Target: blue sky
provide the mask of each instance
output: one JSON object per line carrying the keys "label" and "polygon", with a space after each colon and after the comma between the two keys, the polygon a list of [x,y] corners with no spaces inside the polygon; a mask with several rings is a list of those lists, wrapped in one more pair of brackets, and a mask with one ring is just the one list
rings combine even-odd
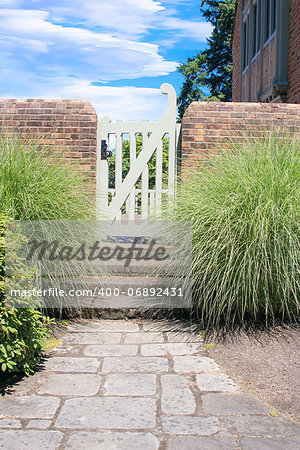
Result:
{"label": "blue sky", "polygon": [[207,38],[211,32],[211,26],[201,18],[199,8],[200,0],[172,0],[166,1],[142,0],[0,0],[0,98],[78,98],[89,99],[94,106],[99,117],[108,116],[114,119],[155,120],[161,116],[167,101],[160,93],[159,88],[163,82],[170,82],[179,92],[183,79],[176,69],[179,63],[186,60],[186,56],[192,56],[205,47]]}

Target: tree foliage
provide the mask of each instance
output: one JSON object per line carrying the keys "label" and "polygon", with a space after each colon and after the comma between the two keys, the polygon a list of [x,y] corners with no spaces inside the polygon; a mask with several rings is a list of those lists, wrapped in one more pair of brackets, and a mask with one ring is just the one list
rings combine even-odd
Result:
{"label": "tree foliage", "polygon": [[212,0],[202,0],[200,10],[204,18],[213,25],[213,30],[206,49],[195,56],[187,58],[186,63],[182,63],[179,67],[179,71],[184,77],[184,82],[178,99],[179,109],[179,116],[181,119],[186,109],[192,101],[230,101],[232,96],[232,56],[231,43],[232,33],[235,11],[236,0],[224,0],[220,1]]}
{"label": "tree foliage", "polygon": [[[122,146],[122,179],[124,180],[130,169],[130,140],[124,139]],[[162,182],[163,188],[167,187],[168,179],[168,158],[169,142],[166,136],[163,140],[163,156],[162,173],[163,177]],[[156,165],[156,153],[154,153],[148,164],[149,174],[149,189],[155,189]],[[115,188],[115,153],[109,160],[109,188]],[[143,139],[141,135],[136,135],[136,157],[140,154],[143,144]],[[141,177],[136,184],[136,188],[141,189]]]}

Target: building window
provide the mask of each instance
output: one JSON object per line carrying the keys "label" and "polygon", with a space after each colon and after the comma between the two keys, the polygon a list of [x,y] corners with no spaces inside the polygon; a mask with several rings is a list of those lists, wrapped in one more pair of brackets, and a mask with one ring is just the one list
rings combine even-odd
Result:
{"label": "building window", "polygon": [[276,28],[277,10],[277,0],[272,0],[272,17],[271,30],[271,34],[273,34],[275,32]]}
{"label": "building window", "polygon": [[266,0],[266,8],[265,25],[265,42],[269,39],[270,33],[270,8],[271,0]]}
{"label": "building window", "polygon": [[252,56],[255,56],[257,49],[257,11],[258,9],[257,4],[254,5],[253,14],[253,50]]}
{"label": "building window", "polygon": [[265,37],[264,41],[267,42],[270,37],[272,36],[275,31],[276,27],[276,14],[277,0],[266,0],[266,5],[265,26]]}
{"label": "building window", "polygon": [[245,69],[248,64],[249,60],[248,50],[249,46],[249,16],[248,14],[244,20],[243,27],[243,68]]}
{"label": "building window", "polygon": [[260,48],[260,29],[261,17],[260,19],[261,13],[261,1],[257,0],[253,8],[253,40],[252,53],[252,57],[253,57],[259,52]]}

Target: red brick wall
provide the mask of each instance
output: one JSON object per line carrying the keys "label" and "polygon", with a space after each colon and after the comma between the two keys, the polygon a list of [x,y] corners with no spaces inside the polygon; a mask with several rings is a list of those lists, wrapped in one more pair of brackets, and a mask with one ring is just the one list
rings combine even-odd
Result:
{"label": "red brick wall", "polygon": [[287,103],[300,103],[300,0],[290,0],[290,24],[289,47],[289,87],[287,95]]}
{"label": "red brick wall", "polygon": [[240,21],[241,13],[241,2],[237,1],[236,13],[234,27],[234,31],[232,44],[233,62],[233,81],[232,88],[233,90],[232,95],[233,101],[239,101],[240,97],[240,63],[241,65],[240,57],[240,53],[241,31],[241,19]]}
{"label": "red brick wall", "polygon": [[194,166],[197,161],[205,160],[209,154],[216,153],[220,147],[227,147],[226,138],[234,138],[241,140],[245,131],[263,132],[264,128],[280,127],[295,132],[300,136],[300,105],[277,103],[236,103],[214,102],[195,102],[190,105],[185,114],[182,121],[182,164],[183,168]]}
{"label": "red brick wall", "polygon": [[95,186],[96,174],[97,138],[97,116],[93,107],[88,101],[82,100],[52,100],[30,99],[25,100],[5,99],[0,99],[0,126],[6,129],[15,129],[19,131],[28,131],[36,135],[45,136],[45,141],[51,144],[55,149],[60,150],[67,149],[66,158],[76,159],[87,173],[93,186]]}

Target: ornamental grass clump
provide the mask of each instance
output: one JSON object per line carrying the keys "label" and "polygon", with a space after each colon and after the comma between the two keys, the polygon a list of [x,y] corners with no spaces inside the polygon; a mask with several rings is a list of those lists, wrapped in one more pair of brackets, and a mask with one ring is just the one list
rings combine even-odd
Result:
{"label": "ornamental grass clump", "polygon": [[[87,183],[79,165],[66,160],[64,152],[56,152],[50,145],[44,144],[44,140],[23,134],[3,130],[0,134],[0,375],[15,372],[29,374],[33,372],[40,360],[43,346],[46,339],[50,332],[49,326],[52,321],[41,311],[29,306],[25,308],[15,308],[5,302],[5,233],[7,224],[12,220],[33,221],[69,221],[72,228],[72,221],[93,218],[93,209]],[[53,311],[61,311],[61,305],[53,303]],[[65,276],[70,276],[67,266]],[[19,272],[21,264],[17,258]],[[45,222],[45,234],[47,231],[47,222]],[[46,315],[50,309],[45,311]]]}
{"label": "ornamental grass clump", "polygon": [[300,142],[298,138],[273,132],[259,137],[249,137],[239,144],[230,144],[230,148],[197,168],[190,176],[185,176],[179,189],[174,210],[168,215],[174,219],[191,220],[193,229],[193,264],[189,272],[193,280],[193,300],[195,311],[202,322],[213,328],[225,325],[243,324],[248,321],[272,323],[278,318],[285,321],[299,320],[299,277],[300,235],[299,231],[300,217],[299,209],[300,177]]}
{"label": "ornamental grass clump", "polygon": [[43,139],[19,133],[10,133],[4,130],[0,134],[0,212],[16,220],[76,220],[88,218],[92,210],[87,188],[87,183],[84,178],[83,173],[78,164],[66,160],[63,151],[55,151],[49,144],[45,144]]}

